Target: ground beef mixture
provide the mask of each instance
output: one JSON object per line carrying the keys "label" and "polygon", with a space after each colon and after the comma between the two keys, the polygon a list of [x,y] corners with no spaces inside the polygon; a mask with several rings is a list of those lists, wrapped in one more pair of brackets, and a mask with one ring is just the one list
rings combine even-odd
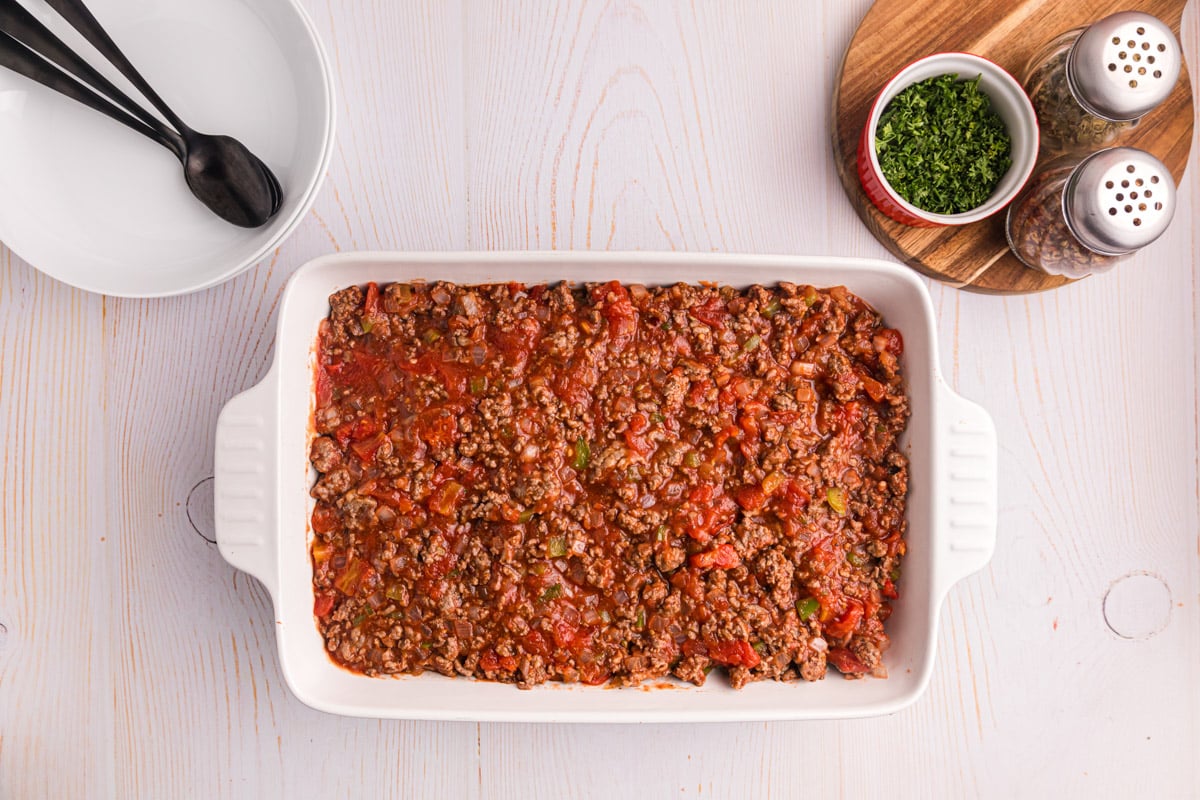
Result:
{"label": "ground beef mixture", "polygon": [[907,463],[896,442],[910,414],[899,368],[903,339],[872,308],[840,286],[825,291],[785,283],[773,288],[522,285],[462,286],[441,283],[350,287],[331,296],[331,314],[319,333],[312,463],[318,474],[312,523],[316,620],[333,660],[368,675],[437,671],[529,686],[546,681],[631,683],[670,675],[700,685],[714,666],[725,668],[735,688],[755,679],[818,680],[832,663],[846,677],[886,676],[881,661],[904,548]]}

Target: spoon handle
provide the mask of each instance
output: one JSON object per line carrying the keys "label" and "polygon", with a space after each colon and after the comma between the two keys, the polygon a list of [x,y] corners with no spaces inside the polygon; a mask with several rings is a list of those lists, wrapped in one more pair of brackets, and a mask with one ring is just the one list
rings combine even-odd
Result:
{"label": "spoon handle", "polygon": [[182,137],[128,96],[71,49],[42,23],[15,0],[0,0],[0,30],[59,67],[74,75],[81,81],[118,104],[138,118],[143,123],[156,131],[161,140],[170,141],[169,146],[181,160],[186,153]]}
{"label": "spoon handle", "polygon": [[175,150],[175,143],[162,138],[159,133],[57,68],[6,32],[0,31],[0,65],[35,81],[117,121],[171,150]]}
{"label": "spoon handle", "polygon": [[153,89],[126,57],[84,3],[80,0],[46,0],[48,4],[124,75],[151,104],[181,133],[185,135],[190,130]]}

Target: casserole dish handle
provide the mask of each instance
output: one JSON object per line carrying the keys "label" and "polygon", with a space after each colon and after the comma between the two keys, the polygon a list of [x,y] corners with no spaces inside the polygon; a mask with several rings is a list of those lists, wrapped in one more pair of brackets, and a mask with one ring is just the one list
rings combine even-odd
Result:
{"label": "casserole dish handle", "polygon": [[220,414],[216,428],[214,466],[214,506],[215,532],[219,551],[229,564],[262,582],[274,600],[277,593],[277,561],[275,551],[277,506],[275,464],[277,427],[276,422],[277,376],[273,368],[261,383],[229,400]]}
{"label": "casserole dish handle", "polygon": [[989,562],[995,550],[998,518],[998,444],[994,423],[986,410],[958,395],[942,382],[939,387],[938,474],[937,478],[943,489],[938,495],[937,510],[939,548],[936,587],[939,598],[943,598],[954,584],[980,570]]}

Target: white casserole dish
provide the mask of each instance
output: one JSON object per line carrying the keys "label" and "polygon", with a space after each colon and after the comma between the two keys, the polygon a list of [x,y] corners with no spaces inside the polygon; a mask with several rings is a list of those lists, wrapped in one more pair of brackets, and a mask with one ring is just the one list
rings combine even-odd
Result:
{"label": "white casserole dish", "polygon": [[[488,721],[643,722],[848,718],[892,713],[914,702],[928,684],[933,667],[940,609],[947,592],[958,581],[985,566],[994,551],[997,513],[996,434],[988,413],[952,392],[941,377],[932,308],[925,286],[912,271],[885,262],[854,259],[709,254],[512,252],[508,253],[389,253],[336,255],[317,259],[299,270],[290,281],[281,306],[274,364],[260,384],[230,400],[220,415],[216,435],[215,469],[216,537],[225,560],[261,581],[273,598],[281,666],[289,687],[303,703],[325,712],[366,717]],[[904,368],[913,412],[904,443],[911,458],[908,545],[899,599],[887,627],[893,643],[884,659],[890,678],[847,681],[833,671],[818,683],[758,682],[736,692],[717,676],[701,688],[680,684],[670,689],[611,688],[548,684],[525,692],[510,685],[431,675],[371,679],[340,668],[327,656],[313,616],[312,570],[309,554],[312,473],[307,459],[312,430],[314,344],[318,326],[328,313],[328,295],[353,283],[434,280],[462,283],[616,280],[644,284],[709,281],[738,286],[789,281],[822,287],[843,284],[877,308],[905,339]]]}

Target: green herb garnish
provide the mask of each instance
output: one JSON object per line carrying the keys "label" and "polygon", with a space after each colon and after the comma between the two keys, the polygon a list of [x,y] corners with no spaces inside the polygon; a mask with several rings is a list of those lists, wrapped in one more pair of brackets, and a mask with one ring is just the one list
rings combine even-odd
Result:
{"label": "green herb garnish", "polygon": [[920,81],[898,94],[883,111],[875,132],[875,146],[883,176],[894,190],[912,205],[929,212],[941,214],[963,213],[981,206],[992,193],[1011,164],[1011,141],[1002,120],[991,107],[989,98],[979,87],[981,75],[972,80],[959,81],[955,73]]}

